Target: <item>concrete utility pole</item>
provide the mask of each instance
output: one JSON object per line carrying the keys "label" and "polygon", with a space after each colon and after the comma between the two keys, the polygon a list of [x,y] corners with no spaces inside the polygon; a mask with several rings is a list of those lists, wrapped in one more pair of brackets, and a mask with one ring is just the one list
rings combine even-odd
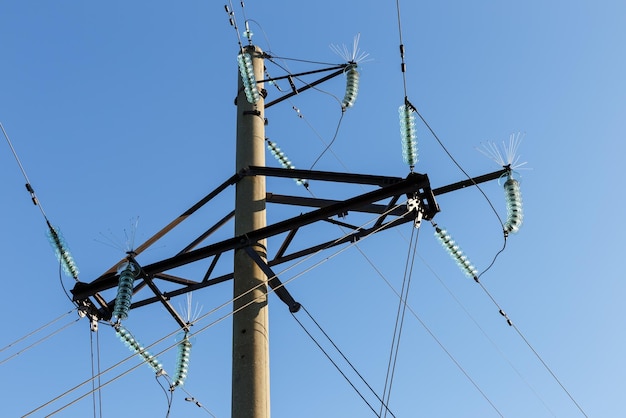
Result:
{"label": "concrete utility pole", "polygon": [[[233,325],[232,418],[270,418],[269,341],[267,295],[267,277],[243,248],[234,253],[234,306]],[[238,85],[237,110],[236,171],[249,166],[265,166],[265,139],[264,98],[260,98],[256,104],[249,103],[243,90],[243,83],[240,73]],[[266,191],[265,176],[247,176],[239,181],[236,186],[235,229],[235,237],[266,226]],[[249,46],[244,50],[251,56],[256,80],[263,80],[264,62],[259,47]],[[266,239],[253,244],[253,249],[266,261]],[[263,89],[263,84],[256,84],[259,91]]]}

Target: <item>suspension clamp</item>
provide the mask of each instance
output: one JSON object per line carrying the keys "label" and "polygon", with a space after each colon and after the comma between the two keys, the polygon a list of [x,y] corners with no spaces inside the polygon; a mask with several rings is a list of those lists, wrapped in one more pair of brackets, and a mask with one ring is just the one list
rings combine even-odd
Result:
{"label": "suspension clamp", "polygon": [[78,313],[79,317],[87,317],[90,322],[90,330],[93,332],[97,332],[98,328],[99,314],[97,308],[87,300],[78,301]]}
{"label": "suspension clamp", "polygon": [[423,208],[419,197],[414,197],[412,198],[408,198],[407,203],[407,210],[414,213],[415,218],[414,219],[414,227],[419,228],[421,224],[423,217]]}

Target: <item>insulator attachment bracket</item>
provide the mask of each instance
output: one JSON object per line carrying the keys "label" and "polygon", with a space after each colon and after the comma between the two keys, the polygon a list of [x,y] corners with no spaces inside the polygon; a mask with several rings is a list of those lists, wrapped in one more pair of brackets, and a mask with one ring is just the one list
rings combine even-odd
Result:
{"label": "insulator attachment bracket", "polygon": [[90,330],[93,332],[98,332],[98,321],[100,317],[100,314],[98,310],[89,299],[85,299],[77,301],[78,309],[78,314],[81,318],[86,316],[90,322]]}
{"label": "insulator attachment bracket", "polygon": [[407,199],[407,210],[414,213],[415,218],[414,219],[414,227],[419,228],[421,224],[422,218],[423,220],[424,211],[421,204],[419,197],[415,197]]}

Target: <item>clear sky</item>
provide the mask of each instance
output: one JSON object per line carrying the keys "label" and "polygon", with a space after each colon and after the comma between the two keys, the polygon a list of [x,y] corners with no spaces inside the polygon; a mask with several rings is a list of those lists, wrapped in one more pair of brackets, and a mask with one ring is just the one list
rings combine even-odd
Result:
{"label": "clear sky", "polygon": [[[395,417],[623,417],[626,340],[621,309],[626,289],[623,274],[624,201],[621,183],[626,113],[626,5],[620,1],[400,1],[408,96],[445,147],[422,122],[417,123],[419,158],[415,171],[428,174],[434,188],[467,178],[446,152],[472,177],[498,170],[499,166],[475,149],[490,140],[500,145],[512,134],[523,133],[519,154],[531,169],[519,171],[525,216],[520,232],[509,237],[506,248],[480,281],[517,327],[510,327],[482,288],[462,273],[435,239],[430,222],[421,227],[389,404]],[[234,173],[238,39],[221,1],[150,2],[8,1],[0,1],[0,120],[8,133],[48,218],[62,231],[86,283],[96,278],[123,257],[124,233],[138,217],[135,244],[141,243]],[[59,279],[59,266],[45,236],[46,224],[24,188],[24,178],[4,138],[0,147],[0,250],[4,268],[0,357],[2,416],[20,416],[45,405],[31,416],[106,417],[166,416],[168,400],[150,368],[129,353],[106,322],[93,334],[65,295]],[[329,46],[351,44],[356,34],[368,59],[360,65],[360,87],[356,104],[340,117],[346,77],[338,77],[267,110],[266,136],[279,144],[297,168],[310,168],[340,127],[330,150],[317,163],[315,169],[405,177],[410,169],[402,162],[397,108],[404,100],[396,3],[392,1],[248,2],[232,2],[240,33],[247,18],[255,44],[275,57],[279,66],[267,62],[269,75],[276,77],[345,62]],[[412,226],[407,224],[363,240],[339,254],[332,249],[281,274],[295,298],[302,303],[380,397],[384,388],[398,302],[409,251]],[[270,295],[271,405],[273,417],[316,417],[377,416],[381,404],[333,350],[329,353],[376,411],[371,410],[299,326],[277,297]],[[202,307],[185,388],[174,392],[169,417],[230,417],[230,306],[212,313],[233,296],[230,282],[193,292],[193,303]],[[501,225],[484,196],[475,187],[440,196],[436,223],[447,228],[482,274],[503,244]],[[170,256],[234,208],[233,190],[228,190],[179,232],[137,258],[144,265]],[[156,353],[173,346],[177,325],[161,305],[131,310],[126,327]],[[316,197],[344,199],[371,189],[310,183]],[[481,187],[501,218],[507,217],[502,185],[495,180]],[[267,180],[270,193],[311,196],[291,180]],[[335,226],[302,231],[303,242],[343,233]],[[269,223],[294,215],[293,209],[268,207]],[[332,348],[303,312],[296,314],[326,349]],[[158,356],[171,376],[176,360],[176,347]],[[231,237],[234,229],[230,222],[206,243]],[[207,267],[206,263],[183,273],[198,281]],[[373,218],[350,214],[344,221],[359,225]],[[101,371],[113,368],[91,384],[98,358]],[[282,95],[268,84],[269,100]],[[217,269],[224,274],[231,268],[227,259]],[[71,290],[75,280],[63,276],[62,283]],[[67,313],[61,319],[31,335],[32,331]],[[176,297],[171,302],[178,310],[186,301]],[[184,400],[191,395],[207,409]],[[270,254],[281,243],[269,240]],[[278,165],[268,152],[267,165]]]}

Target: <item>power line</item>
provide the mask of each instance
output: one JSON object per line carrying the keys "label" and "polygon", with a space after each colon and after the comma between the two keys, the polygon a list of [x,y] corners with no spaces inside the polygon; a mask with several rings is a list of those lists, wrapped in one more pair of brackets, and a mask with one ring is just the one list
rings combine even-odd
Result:
{"label": "power line", "polygon": [[160,386],[164,393],[166,398],[167,405],[166,418],[170,418],[169,417],[171,410],[173,399],[173,392],[169,391],[163,386],[159,380],[160,375],[156,375],[155,378],[159,386]]}
{"label": "power line", "polygon": [[345,112],[342,112],[340,118],[336,127],[335,132],[332,139],[321,153],[313,163],[310,168],[312,170],[322,157],[332,146],[337,138]]}
{"label": "power line", "polygon": [[73,309],[62,314],[56,318],[45,324],[25,335],[10,343],[4,347],[0,349],[0,352],[4,351],[8,349],[26,339],[48,327],[62,319],[76,310],[77,309]]}
{"label": "power line", "polygon": [[[418,236],[419,236],[419,229],[413,227],[409,244],[401,290],[401,296],[398,301],[398,306],[394,328],[388,366],[385,381],[383,395],[383,404],[389,405],[393,381],[396,367],[405,315],[408,301],[409,290],[416,253]],[[381,415],[387,416],[387,410],[383,413],[381,404]],[[415,235],[415,241],[412,240]],[[417,233],[414,232],[417,229]]]}
{"label": "power line", "polygon": [[410,305],[407,305],[407,308],[418,321],[426,331],[434,340],[440,347],[444,352],[457,367],[465,376],[481,395],[491,406],[494,410],[500,417],[504,418],[504,416],[498,409],[492,401],[457,360],[452,354],[443,344],[436,336],[434,333],[423,321],[411,307]]}
{"label": "power line", "polygon": [[463,311],[467,317],[471,320],[484,336],[496,350],[499,354],[509,365],[526,385],[540,401],[552,416],[556,416],[550,408],[545,401],[530,384],[524,377],[520,371],[516,368],[512,362],[503,352],[473,316],[453,292],[444,282],[434,269],[429,265],[425,259],[418,254],[419,258],[450,296]]}
{"label": "power line", "polygon": [[48,237],[54,249],[60,264],[67,275],[73,277],[77,282],[79,271],[73,258],[59,230],[52,225],[47,216],[39,200],[36,195],[24,168],[3,125],[0,122],[0,127],[26,182],[26,188],[30,195],[32,201],[39,209],[45,221],[48,228]]}
{"label": "power line", "polygon": [[[102,394],[99,388],[101,384],[100,375],[101,372],[100,367],[100,350],[99,333],[95,331],[96,337],[96,354],[94,357],[94,351],[93,332],[90,325],[89,333],[90,337],[91,359],[92,382],[93,402],[93,408],[94,418],[98,417],[97,416],[97,409],[99,409],[99,416],[102,417]],[[97,370],[97,382],[98,388],[96,388],[96,368]]]}
{"label": "power line", "polygon": [[508,325],[512,327],[548,372],[581,413],[587,418],[587,415],[580,405],[549,366],[520,330],[513,322],[484,285],[483,283],[477,280],[477,282],[485,293],[491,300],[498,309],[500,315],[506,319]]}
{"label": "power line", "polygon": [[78,318],[64,325],[58,329],[43,337],[26,347],[18,351],[12,355],[0,361],[0,365],[1,365],[18,356],[52,337],[56,335],[70,326],[78,322],[81,318]]}
{"label": "power line", "polygon": [[400,51],[401,63],[401,69],[403,85],[404,97],[408,97],[407,89],[406,70],[405,58],[404,53],[405,53],[403,41],[401,20],[400,1],[396,0],[397,22],[400,46],[399,44]]}
{"label": "power line", "polygon": [[[425,330],[429,335],[439,346],[460,371],[500,416],[503,416],[492,401],[457,360],[452,354],[443,344],[434,333],[426,324],[412,307],[406,302],[406,307],[409,311]],[[383,280],[395,295],[401,300],[403,296],[394,287],[386,276],[378,269],[367,255],[360,250],[358,246],[356,247],[372,267]]]}
{"label": "power line", "polygon": [[[303,324],[292,311],[292,316],[310,338],[339,372],[359,396],[367,405],[372,410],[376,416],[381,417],[381,414],[377,413],[373,406],[368,402],[364,395],[360,392],[356,386],[333,359],[330,355],[321,345]],[[384,400],[379,396],[338,347],[326,332],[312,316],[303,305],[302,308],[308,316],[318,328],[335,349],[348,364],[367,387],[376,397],[381,403],[385,409],[386,413],[388,410],[394,418],[395,416],[389,409]]]}
{"label": "power line", "polygon": [[185,398],[185,401],[194,403],[196,406],[202,409],[209,415],[214,418],[216,418],[216,416],[200,402],[182,386],[179,388],[189,396]]}

